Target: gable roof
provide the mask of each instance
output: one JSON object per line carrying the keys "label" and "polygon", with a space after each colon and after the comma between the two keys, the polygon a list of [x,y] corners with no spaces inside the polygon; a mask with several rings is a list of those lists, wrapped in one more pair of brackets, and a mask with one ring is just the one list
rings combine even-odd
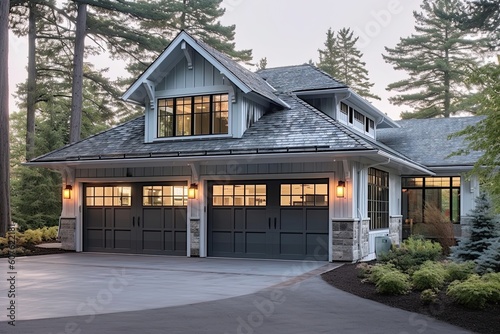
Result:
{"label": "gable roof", "polygon": [[138,94],[141,98],[137,98],[134,94],[139,90],[143,89],[142,84],[152,79],[155,75],[156,71],[163,73],[165,72],[166,64],[170,56],[174,57],[173,54],[180,49],[181,42],[185,42],[208,61],[240,89],[245,93],[253,92],[263,97],[269,101],[281,107],[288,107],[283,101],[278,98],[271,87],[258,75],[248,70],[229,57],[203,42],[194,38],[183,29],[158,57],[128,89],[123,95],[121,99],[138,103],[143,103],[141,99],[145,94]]}
{"label": "gable roof", "polygon": [[325,72],[314,66],[307,64],[302,65],[279,67],[260,70],[256,72],[259,75],[277,90],[283,92],[295,92],[308,90],[343,88],[348,88],[345,84],[335,79]]}
{"label": "gable roof", "polygon": [[420,163],[429,167],[462,166],[472,166],[482,154],[481,152],[473,151],[469,155],[448,157],[450,154],[466,147],[467,143],[463,137],[455,137],[448,140],[448,136],[470,125],[474,125],[483,118],[477,117],[459,117],[443,118],[421,119],[412,119],[396,121],[401,127],[400,129],[379,129],[377,132],[377,139],[393,149]]}

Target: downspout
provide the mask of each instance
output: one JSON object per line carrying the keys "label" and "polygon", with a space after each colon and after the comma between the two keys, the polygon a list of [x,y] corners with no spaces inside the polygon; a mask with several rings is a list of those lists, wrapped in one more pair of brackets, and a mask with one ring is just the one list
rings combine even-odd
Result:
{"label": "downspout", "polygon": [[360,209],[360,194],[361,184],[360,179],[361,171],[365,169],[368,170],[368,169],[376,166],[389,164],[392,160],[389,158],[387,158],[388,160],[384,162],[377,163],[370,165],[358,170],[357,173],[357,194],[356,198],[357,202],[357,209],[359,222],[358,223],[358,248],[360,251],[360,259],[361,259],[367,255],[363,255],[363,250],[361,242],[361,229],[362,225],[363,217],[362,213]]}

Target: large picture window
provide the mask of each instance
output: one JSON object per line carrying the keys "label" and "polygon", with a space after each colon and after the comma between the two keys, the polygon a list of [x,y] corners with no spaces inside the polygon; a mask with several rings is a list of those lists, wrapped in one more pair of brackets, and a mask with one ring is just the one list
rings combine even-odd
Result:
{"label": "large picture window", "polygon": [[420,223],[425,222],[425,207],[437,208],[449,221],[457,223],[460,221],[460,177],[408,177],[402,179],[402,192],[403,190],[402,203],[403,219],[409,223]]}
{"label": "large picture window", "polygon": [[389,227],[389,173],[373,168],[369,168],[368,173],[368,215],[370,219],[370,230],[384,229]]}
{"label": "large picture window", "polygon": [[158,100],[158,108],[157,137],[159,138],[204,135],[221,134],[228,134],[228,117],[229,109],[228,94],[218,94],[214,95],[208,95],[188,97],[171,98]]}

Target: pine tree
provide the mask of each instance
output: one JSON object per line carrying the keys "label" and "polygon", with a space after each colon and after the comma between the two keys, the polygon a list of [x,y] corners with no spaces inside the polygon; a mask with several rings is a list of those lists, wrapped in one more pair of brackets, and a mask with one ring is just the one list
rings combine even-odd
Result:
{"label": "pine tree", "polygon": [[500,236],[498,221],[496,221],[491,209],[490,201],[485,192],[482,192],[476,200],[476,207],[471,211],[470,236],[461,240],[457,246],[451,247],[452,259],[459,261],[469,261],[469,260],[477,262],[481,255],[491,246],[492,242]]}
{"label": "pine tree", "polygon": [[325,50],[318,49],[319,55],[319,63],[317,64],[318,68],[336,78],[340,74],[340,70],[339,66],[340,60],[339,52],[338,52],[336,39],[333,32],[330,27],[327,32],[327,37],[325,43],[324,42]]}
{"label": "pine tree", "polygon": [[368,73],[366,69],[366,63],[361,60],[363,55],[356,46],[359,37],[354,37],[352,31],[348,28],[344,28],[338,31],[337,36],[336,43],[339,60],[338,66],[339,72],[335,77],[345,83],[361,96],[380,100],[380,98],[369,91],[374,84],[369,82]]}
{"label": "pine tree", "polygon": [[424,0],[422,6],[422,12],[414,12],[416,34],[401,39],[394,49],[385,47],[387,54],[382,57],[397,70],[402,70],[408,73],[408,78],[387,85],[389,90],[401,93],[389,99],[393,103],[397,105],[408,105],[414,108],[414,112],[405,112],[401,113],[401,118],[419,118],[448,117],[463,109],[462,103],[467,96],[468,89],[464,84],[466,78],[478,65],[478,61],[485,51],[485,40],[470,32],[459,29],[450,18],[443,17],[442,13],[452,15],[461,9],[463,5],[461,0]]}
{"label": "pine tree", "polygon": [[260,59],[258,64],[257,65],[257,70],[262,70],[267,68],[267,57],[264,57]]}
{"label": "pine tree", "polygon": [[361,60],[363,55],[356,46],[359,37],[355,37],[352,31],[348,28],[343,28],[337,32],[337,38],[330,28],[328,31],[324,50],[318,50],[320,55],[320,60],[318,67],[336,79],[341,81],[351,88],[360,95],[366,98],[381,99],[369,91],[374,84],[369,82],[368,73],[366,67],[366,63]]}

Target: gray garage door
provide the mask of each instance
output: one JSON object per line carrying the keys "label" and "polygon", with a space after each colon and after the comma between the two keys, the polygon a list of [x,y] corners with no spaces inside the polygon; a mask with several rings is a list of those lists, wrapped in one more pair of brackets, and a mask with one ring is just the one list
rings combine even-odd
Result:
{"label": "gray garage door", "polygon": [[177,255],[186,255],[187,241],[187,188],[184,183],[170,183],[166,184],[143,184],[117,185],[87,184],[84,188],[85,197],[84,202],[83,224],[84,238],[84,251],[114,252]]}
{"label": "gray garage door", "polygon": [[328,220],[329,216],[328,201],[328,180],[296,180],[290,181],[260,181],[225,183],[210,182],[209,186],[208,225],[208,256],[292,259],[303,259],[328,260]]}

